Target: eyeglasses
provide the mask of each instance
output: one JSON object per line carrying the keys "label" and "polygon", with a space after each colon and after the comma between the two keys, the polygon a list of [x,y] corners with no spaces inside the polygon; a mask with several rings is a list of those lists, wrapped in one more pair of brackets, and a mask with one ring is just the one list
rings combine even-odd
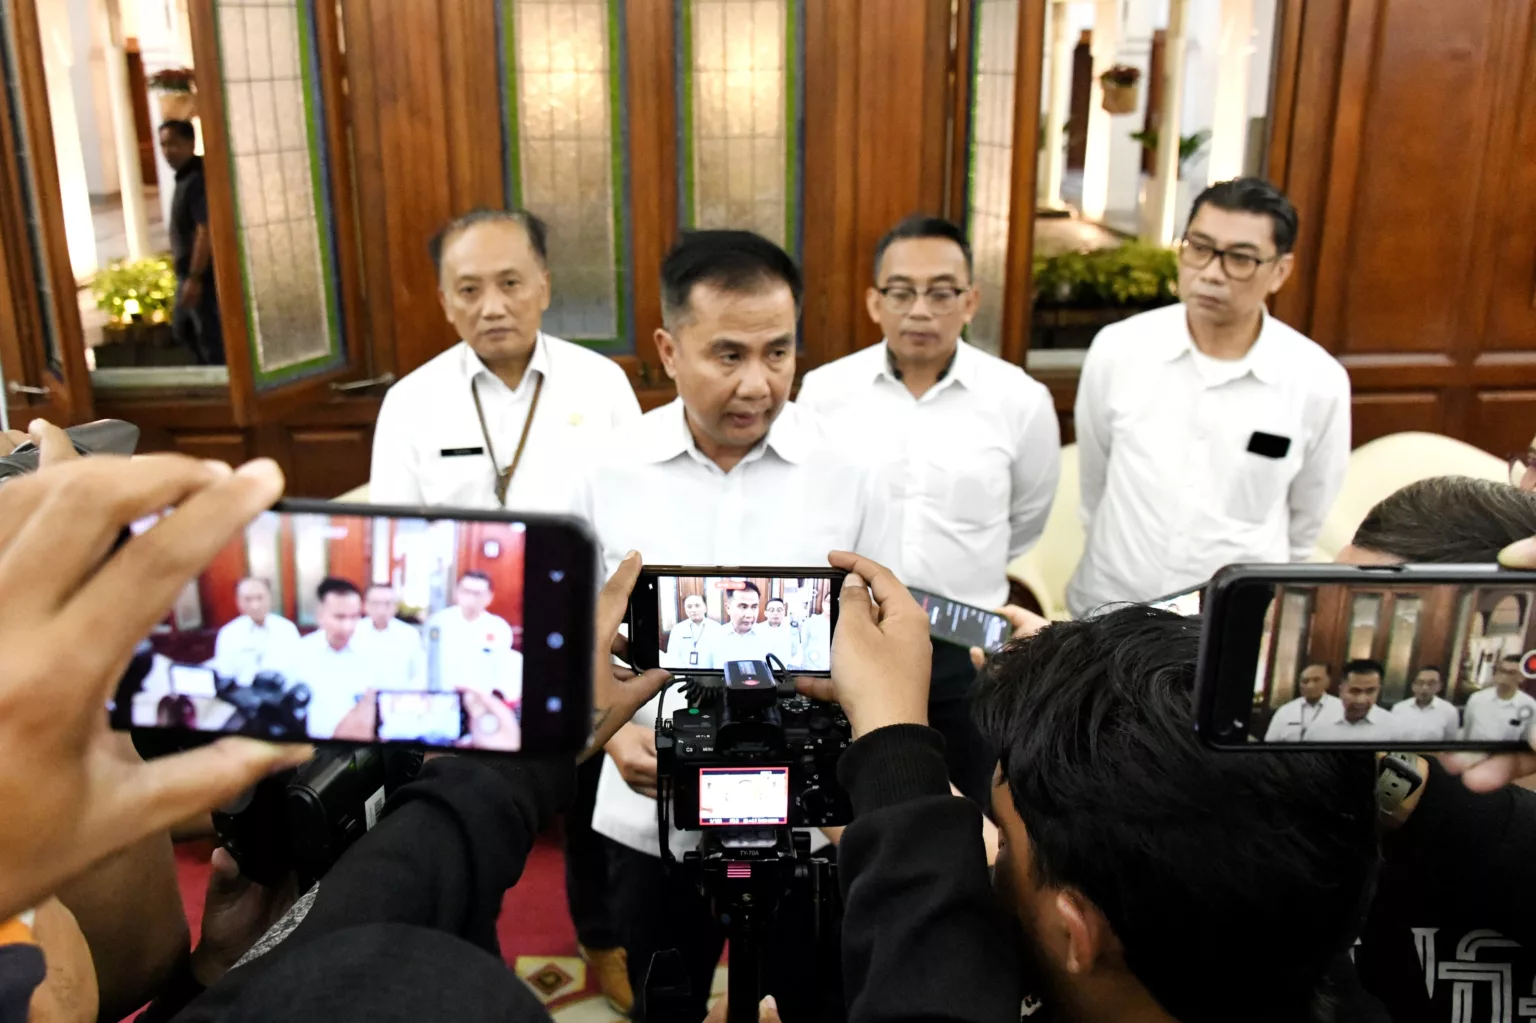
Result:
{"label": "eyeglasses", "polygon": [[1204,269],[1216,258],[1220,258],[1222,268],[1227,277],[1234,281],[1246,281],[1252,279],[1262,265],[1276,261],[1280,255],[1263,259],[1247,253],[1219,249],[1207,243],[1184,237],[1180,242],[1180,260],[1191,269]]}
{"label": "eyeglasses", "polygon": [[907,286],[890,286],[877,289],[882,296],[886,308],[894,313],[906,313],[913,308],[919,295],[924,299],[928,309],[933,315],[944,315],[953,311],[957,306],[960,296],[971,289],[967,287],[937,287],[921,292]]}
{"label": "eyeglasses", "polygon": [[1536,448],[1507,456],[1507,460],[1509,471],[1509,482],[1513,485],[1519,487],[1528,471],[1536,466]]}

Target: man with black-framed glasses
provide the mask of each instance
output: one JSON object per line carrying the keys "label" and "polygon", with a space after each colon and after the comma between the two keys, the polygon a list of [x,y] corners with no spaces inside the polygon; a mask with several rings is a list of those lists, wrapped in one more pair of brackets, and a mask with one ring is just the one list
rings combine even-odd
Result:
{"label": "man with black-framed glasses", "polygon": [[1350,448],[1350,382],[1344,368],[1323,348],[1266,313],[1265,301],[1282,287],[1292,271],[1298,220],[1295,208],[1279,190],[1259,178],[1242,178],[1213,185],[1196,198],[1179,251],[1179,303],[1133,317],[1101,330],[1086,356],[1077,392],[1075,418],[1081,477],[1081,515],[1087,535],[1084,555],[1067,589],[1068,605],[1077,617],[1116,601],[1140,601],[1189,588],[1228,563],[1305,561],[1345,475]]}
{"label": "man with black-framed glasses", "polygon": [[[866,295],[869,317],[883,328],[884,341],[806,374],[796,403],[824,414],[864,444],[899,524],[887,561],[905,583],[976,607],[995,608],[1008,602],[1007,563],[1033,546],[1045,528],[1060,471],[1060,429],[1050,392],[1020,368],[966,343],[960,336],[979,305],[970,251],[963,231],[953,222],[915,215],[894,226],[875,248],[875,280]],[[986,808],[995,756],[986,751],[969,713],[975,670],[965,647],[935,641],[929,719],[945,735],[951,779],[963,793]]]}

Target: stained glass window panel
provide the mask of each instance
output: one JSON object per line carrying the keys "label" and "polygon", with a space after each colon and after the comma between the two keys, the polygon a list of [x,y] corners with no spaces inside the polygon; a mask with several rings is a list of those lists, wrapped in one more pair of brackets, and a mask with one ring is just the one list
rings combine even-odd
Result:
{"label": "stained glass window panel", "polygon": [[1001,325],[1010,213],[1019,0],[979,0],[974,26],[972,98],[970,116],[970,163],[967,192],[968,235],[973,249],[975,277],[981,293],[979,306],[968,332],[968,340],[994,355],[1001,351]]}
{"label": "stained glass window panel", "polygon": [[679,96],[681,105],[681,213],[686,226],[705,228],[741,228],[757,231],[793,252],[799,250],[801,167],[803,37],[798,0],[685,0],[680,6]]}
{"label": "stained glass window panel", "polygon": [[504,101],[508,203],[529,209],[548,223],[552,298],[542,323],[551,334],[606,350],[631,351],[634,343],[629,326],[630,280],[627,233],[621,0],[504,0],[499,13],[505,86]]}
{"label": "stained glass window panel", "polygon": [[316,36],[314,0],[217,0],[220,54],[249,331],[257,387],[269,387],[341,364],[345,356],[338,300],[337,255]]}

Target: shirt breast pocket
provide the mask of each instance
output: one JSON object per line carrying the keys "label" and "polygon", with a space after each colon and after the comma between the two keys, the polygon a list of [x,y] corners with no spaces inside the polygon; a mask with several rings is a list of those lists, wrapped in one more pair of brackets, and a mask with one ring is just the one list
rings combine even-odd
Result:
{"label": "shirt breast pocket", "polygon": [[962,527],[981,529],[992,527],[1008,519],[1011,482],[1009,454],[998,447],[974,448],[953,447],[928,452],[926,468],[926,491],[930,503],[946,521]]}
{"label": "shirt breast pocket", "polygon": [[425,460],[422,484],[422,492],[428,504],[479,504],[482,497],[489,500],[494,492],[494,475],[489,457],[484,450],[483,442],[478,440],[474,443],[452,444],[445,443],[428,452]]}
{"label": "shirt breast pocket", "polygon": [[1292,427],[1252,431],[1249,435],[1233,438],[1238,450],[1230,454],[1234,461],[1230,490],[1229,510],[1233,518],[1245,523],[1259,525],[1265,522],[1286,503],[1290,484],[1299,468],[1298,450],[1301,440]]}

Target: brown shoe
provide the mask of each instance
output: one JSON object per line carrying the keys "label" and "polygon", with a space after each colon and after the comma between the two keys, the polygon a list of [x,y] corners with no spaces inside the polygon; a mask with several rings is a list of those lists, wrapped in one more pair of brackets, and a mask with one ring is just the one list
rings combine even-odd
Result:
{"label": "brown shoe", "polygon": [[634,999],[627,968],[627,952],[624,948],[593,949],[578,945],[581,957],[588,963],[597,980],[600,992],[613,1010],[627,1016],[632,1009]]}

